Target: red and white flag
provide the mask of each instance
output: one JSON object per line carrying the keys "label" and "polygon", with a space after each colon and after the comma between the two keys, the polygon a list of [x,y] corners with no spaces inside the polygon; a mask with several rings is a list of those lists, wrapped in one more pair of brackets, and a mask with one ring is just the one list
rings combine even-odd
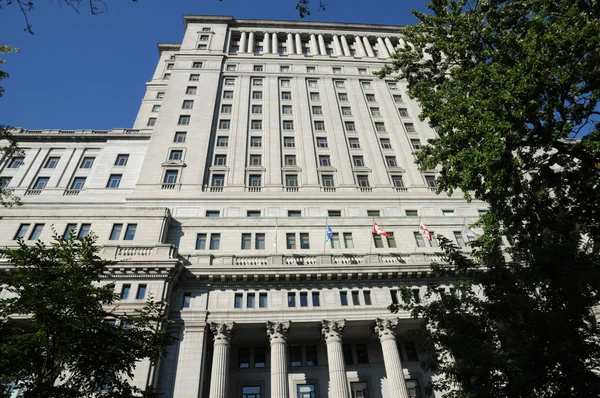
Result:
{"label": "red and white flag", "polygon": [[378,226],[376,222],[374,222],[373,225],[373,233],[376,234],[384,236],[390,236],[390,234],[385,231],[380,227]]}
{"label": "red and white flag", "polygon": [[430,242],[433,240],[433,237],[431,233],[427,227],[422,223],[420,223],[419,229],[421,233],[422,234],[426,236]]}

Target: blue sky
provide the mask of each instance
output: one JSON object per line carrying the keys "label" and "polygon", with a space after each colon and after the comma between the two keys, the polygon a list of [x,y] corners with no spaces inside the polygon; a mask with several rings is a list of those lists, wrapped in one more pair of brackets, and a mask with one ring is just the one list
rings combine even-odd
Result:
{"label": "blue sky", "polygon": [[[6,91],[0,99],[0,123],[32,129],[104,129],[130,127],[133,123],[147,82],[150,78],[158,60],[157,42],[180,42],[183,36],[182,15],[188,14],[229,15],[239,18],[299,20],[294,0],[197,0],[142,0],[136,3],[126,0],[107,0],[108,8],[104,14],[94,17],[83,4],[80,15],[68,7],[61,7],[55,2],[38,0],[36,8],[29,16],[35,34],[31,35],[23,31],[25,22],[17,7],[13,5],[0,10],[0,43],[20,47],[21,53],[5,55],[7,62],[3,68],[11,77],[2,81]],[[305,19],[311,21],[332,21],[402,25],[415,23],[417,19],[409,12],[413,8],[425,10],[425,0],[379,0],[350,2],[339,0],[324,0],[326,11],[317,12]]]}

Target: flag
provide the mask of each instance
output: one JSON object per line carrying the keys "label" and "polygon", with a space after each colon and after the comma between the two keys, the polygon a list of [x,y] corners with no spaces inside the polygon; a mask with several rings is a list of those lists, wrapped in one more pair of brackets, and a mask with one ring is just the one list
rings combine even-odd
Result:
{"label": "flag", "polygon": [[277,229],[278,225],[277,224],[277,219],[276,217],[276,222],[275,235],[273,244],[273,248],[277,248]]}
{"label": "flag", "polygon": [[376,234],[384,236],[390,236],[390,234],[385,231],[380,227],[378,226],[376,222],[373,222],[373,234]]}
{"label": "flag", "polygon": [[421,233],[422,234],[426,236],[430,242],[433,240],[433,237],[431,233],[427,227],[425,227],[423,223],[420,223],[419,229]]}
{"label": "flag", "polygon": [[326,239],[325,243],[331,240],[332,238],[333,233],[332,230],[329,225],[327,225],[326,230]]}

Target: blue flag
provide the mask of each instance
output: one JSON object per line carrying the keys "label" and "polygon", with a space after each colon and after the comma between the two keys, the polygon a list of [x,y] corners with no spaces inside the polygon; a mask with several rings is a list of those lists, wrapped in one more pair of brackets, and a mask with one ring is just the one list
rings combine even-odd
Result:
{"label": "blue flag", "polygon": [[326,232],[326,239],[325,243],[331,240],[332,238],[333,233],[332,230],[329,225],[327,225]]}

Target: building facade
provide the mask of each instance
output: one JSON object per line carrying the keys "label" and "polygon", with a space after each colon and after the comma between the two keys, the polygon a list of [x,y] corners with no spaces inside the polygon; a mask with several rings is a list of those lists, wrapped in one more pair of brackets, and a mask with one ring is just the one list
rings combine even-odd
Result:
{"label": "building facade", "polygon": [[[386,307],[398,301],[398,285],[409,285],[420,300],[428,283],[450,286],[452,281],[431,275],[429,263],[439,258],[437,245],[419,232],[420,224],[463,245],[470,239],[465,226],[476,222],[485,205],[465,202],[460,193],[451,197],[435,194],[435,170],[420,170],[412,153],[436,133],[419,115],[418,105],[407,96],[405,82],[372,76],[402,43],[398,26],[251,20],[184,15],[185,33],[181,43],[159,44],[159,60],[132,128],[106,131],[22,130],[15,132],[25,153],[0,165],[0,182],[20,196],[24,206],[0,209],[0,245],[11,246],[18,239],[50,241],[53,233],[96,233],[104,257],[119,261],[110,271],[125,310],[141,307],[148,296],[168,301],[172,332],[180,337],[157,367],[142,361],[136,369],[135,384],[154,387],[165,397],[188,398],[425,397],[424,386],[432,376],[418,365],[423,355],[405,333],[417,324],[407,313],[391,314]],[[375,221],[389,236],[372,234]]]}

